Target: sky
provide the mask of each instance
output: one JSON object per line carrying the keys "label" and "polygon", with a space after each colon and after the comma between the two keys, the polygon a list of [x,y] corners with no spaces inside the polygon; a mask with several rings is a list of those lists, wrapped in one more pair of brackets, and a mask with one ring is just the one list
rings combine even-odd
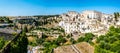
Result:
{"label": "sky", "polygon": [[111,14],[115,12],[120,12],[120,6],[119,2],[120,2],[119,0],[0,0],[0,16],[25,16],[40,15],[52,15],[65,13],[69,11],[72,11],[81,12],[85,10],[94,10],[109,14]]}

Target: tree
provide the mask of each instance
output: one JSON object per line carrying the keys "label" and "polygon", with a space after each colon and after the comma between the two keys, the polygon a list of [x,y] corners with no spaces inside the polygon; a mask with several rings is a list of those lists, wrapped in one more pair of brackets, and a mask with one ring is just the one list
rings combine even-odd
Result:
{"label": "tree", "polygon": [[109,29],[108,33],[107,33],[104,35],[102,35],[97,38],[97,43],[96,41],[97,45],[96,44],[97,47],[95,49],[95,53],[98,53],[96,52],[101,53],[119,53],[120,52],[119,48],[120,50],[120,45],[119,47],[120,43],[120,31],[119,33],[120,29],[120,28],[116,28],[113,26],[112,25]]}
{"label": "tree", "polygon": [[114,52],[115,52],[119,51],[120,47],[119,44],[120,46],[120,41],[116,41],[118,42],[113,43],[110,50]]}
{"label": "tree", "polygon": [[115,32],[116,30],[114,26],[110,26],[109,29],[110,32]]}
{"label": "tree", "polygon": [[120,12],[114,12],[114,17],[116,22],[118,18],[120,16],[119,13]]}
{"label": "tree", "polygon": [[69,34],[68,33],[67,38],[70,38],[72,36]]}
{"label": "tree", "polygon": [[10,44],[10,51],[8,52],[13,53],[27,53],[27,50],[28,40],[26,35],[25,32],[22,32],[17,39],[16,39],[12,42]]}
{"label": "tree", "polygon": [[43,45],[44,47],[48,47],[52,44],[49,42],[44,42]]}
{"label": "tree", "polygon": [[95,35],[94,35],[91,33],[87,33],[86,32],[84,41],[88,42],[92,40]]}
{"label": "tree", "polygon": [[27,26],[26,25],[23,29],[23,32],[28,32]]}
{"label": "tree", "polygon": [[72,38],[71,37],[70,42],[73,44],[77,42]]}
{"label": "tree", "polygon": [[94,53],[114,53],[114,52],[107,50],[103,49],[98,46],[95,46],[95,48]]}
{"label": "tree", "polygon": [[48,37],[48,36],[43,33],[42,35],[42,39],[44,39]]}
{"label": "tree", "polygon": [[97,38],[96,43],[101,43],[99,42],[105,39],[105,35],[102,35],[98,37],[97,36],[96,40]]}
{"label": "tree", "polygon": [[85,37],[89,37],[91,40],[95,35],[94,34],[90,33],[85,33]]}
{"label": "tree", "polygon": [[45,39],[39,38],[35,41],[39,44],[42,44],[43,43]]}
{"label": "tree", "polygon": [[119,17],[119,12],[116,12],[117,17]]}
{"label": "tree", "polygon": [[2,49],[3,45],[4,47],[5,41],[3,37],[0,37],[0,49]]}
{"label": "tree", "polygon": [[79,42],[83,42],[84,41],[84,37],[80,37],[80,39],[79,37],[77,41]]}
{"label": "tree", "polygon": [[118,40],[117,39],[115,36],[110,36],[109,39],[109,43],[112,43]]}
{"label": "tree", "polygon": [[114,15],[115,21],[117,21],[117,16],[115,12]]}
{"label": "tree", "polygon": [[57,42],[60,43],[65,43],[66,41],[65,37],[64,39],[63,36],[60,35],[57,39]]}

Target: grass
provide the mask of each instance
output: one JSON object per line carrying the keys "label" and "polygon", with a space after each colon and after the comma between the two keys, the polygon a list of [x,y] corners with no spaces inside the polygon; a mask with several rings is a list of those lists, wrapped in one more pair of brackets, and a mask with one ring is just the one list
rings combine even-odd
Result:
{"label": "grass", "polygon": [[29,42],[34,42],[35,40],[35,38],[31,36],[29,37],[27,37]]}
{"label": "grass", "polygon": [[38,45],[37,44],[36,41],[36,37],[31,36],[27,37],[28,39],[29,45],[34,46]]}

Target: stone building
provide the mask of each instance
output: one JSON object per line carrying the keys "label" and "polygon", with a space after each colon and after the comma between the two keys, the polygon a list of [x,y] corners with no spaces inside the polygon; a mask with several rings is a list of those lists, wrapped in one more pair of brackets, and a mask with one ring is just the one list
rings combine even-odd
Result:
{"label": "stone building", "polygon": [[113,26],[115,22],[114,21],[114,16],[109,14],[105,14],[97,11],[93,11],[86,10],[86,11],[81,12],[83,13],[79,13],[74,11],[70,11],[67,13],[65,13],[61,15],[63,20],[59,23],[60,26],[64,28],[66,33],[71,33],[76,32],[85,33],[92,32],[92,33],[101,31],[102,30],[108,30],[108,29],[112,24]]}

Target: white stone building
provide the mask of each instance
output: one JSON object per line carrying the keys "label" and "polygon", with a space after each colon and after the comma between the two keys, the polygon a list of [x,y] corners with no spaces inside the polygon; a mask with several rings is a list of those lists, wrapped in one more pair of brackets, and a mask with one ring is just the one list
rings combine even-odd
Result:
{"label": "white stone building", "polygon": [[72,11],[67,12],[69,13],[63,14],[61,15],[63,20],[59,23],[60,26],[64,28],[66,33],[73,33],[75,32],[86,33],[90,32],[94,33],[104,30],[108,30],[108,28],[112,25],[114,25],[114,19],[113,15],[107,14],[102,13],[97,11],[91,11],[85,10],[87,11],[84,11],[81,13],[76,12]]}

